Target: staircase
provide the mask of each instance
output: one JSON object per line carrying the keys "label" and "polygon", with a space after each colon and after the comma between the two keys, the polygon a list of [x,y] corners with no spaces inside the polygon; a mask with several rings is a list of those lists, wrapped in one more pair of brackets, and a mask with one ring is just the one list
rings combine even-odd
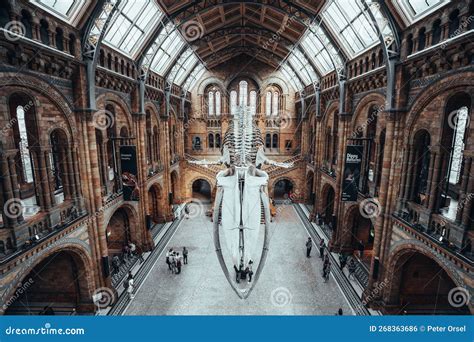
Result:
{"label": "staircase", "polygon": [[262,169],[269,174],[269,178],[275,178],[281,175],[291,171],[299,167],[298,163],[301,159],[302,158],[298,155],[284,161],[284,163],[294,163],[293,167],[287,168],[283,168],[278,166],[272,165],[269,166],[265,168]]}
{"label": "staircase", "polygon": [[221,165],[206,165],[208,166],[197,164],[191,163],[188,161],[196,161],[200,159],[195,158],[188,154],[186,154],[185,157],[188,162],[187,163],[187,167],[196,171],[204,174],[212,178],[215,178],[218,172],[224,169]]}

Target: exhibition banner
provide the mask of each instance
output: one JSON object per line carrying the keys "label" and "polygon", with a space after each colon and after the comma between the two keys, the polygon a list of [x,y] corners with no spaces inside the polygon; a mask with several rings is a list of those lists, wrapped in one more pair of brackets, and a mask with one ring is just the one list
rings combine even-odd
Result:
{"label": "exhibition banner", "polygon": [[123,186],[123,192],[124,200],[129,201],[139,201],[138,173],[137,160],[137,155],[136,146],[132,145],[124,145],[120,147],[120,151],[121,173],[121,178]]}
{"label": "exhibition banner", "polygon": [[345,162],[344,167],[343,179],[342,194],[342,198],[341,196],[343,202],[353,201],[357,201],[357,197],[358,193],[361,170],[362,159],[363,153],[363,145],[348,145],[346,148]]}

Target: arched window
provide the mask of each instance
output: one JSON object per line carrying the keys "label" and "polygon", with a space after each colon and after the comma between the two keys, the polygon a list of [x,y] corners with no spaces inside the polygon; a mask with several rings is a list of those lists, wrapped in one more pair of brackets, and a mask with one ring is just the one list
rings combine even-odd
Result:
{"label": "arched window", "polygon": [[32,23],[31,25],[32,20],[31,15],[28,11],[24,10],[22,10],[21,13],[22,17],[21,18],[21,22],[23,25],[25,29],[25,37],[32,39]]}
{"label": "arched window", "polygon": [[212,149],[214,148],[214,136],[211,132],[208,136],[208,140],[209,148]]}
{"label": "arched window", "polygon": [[220,148],[221,146],[221,138],[220,134],[216,134],[215,139],[215,146],[216,148]]}
{"label": "arched window", "polygon": [[208,114],[209,116],[213,116],[215,114],[214,107],[215,102],[214,99],[214,92],[210,91],[208,95]]}
{"label": "arched window", "polygon": [[279,140],[278,138],[278,134],[274,133],[276,134],[273,134],[272,144],[272,148],[275,149],[279,148],[278,147]]}
{"label": "arched window", "polygon": [[280,104],[280,93],[279,89],[274,86],[272,86],[267,89],[265,101],[265,112],[267,116],[274,115],[278,115]]}
{"label": "arched window", "polygon": [[273,92],[272,107],[272,115],[278,115],[279,107],[279,93],[276,91]]}
{"label": "arched window", "polygon": [[247,106],[248,104],[248,85],[247,81],[240,81],[239,84],[239,105],[242,106]]}
{"label": "arched window", "polygon": [[221,95],[220,91],[216,91],[215,94],[215,114],[216,116],[220,116],[221,114]]}
{"label": "arched window", "polygon": [[455,9],[449,16],[449,37],[456,35],[456,31],[458,30],[460,25],[459,14],[459,10]]}
{"label": "arched window", "polygon": [[76,39],[74,34],[70,34],[69,37],[69,52],[71,55],[75,55],[75,47]]}
{"label": "arched window", "polygon": [[56,30],[56,35],[55,40],[56,46],[58,50],[63,51],[64,49],[64,41],[63,43],[64,38],[63,31],[62,29],[58,27]]}
{"label": "arched window", "polygon": [[432,45],[434,45],[440,42],[441,36],[441,21],[442,20],[438,19],[433,23],[432,30]]}
{"label": "arched window", "polygon": [[25,117],[25,111],[23,106],[17,106],[16,111],[17,125],[19,138],[18,142],[18,146],[21,162],[21,166],[22,172],[21,176],[24,183],[33,183],[33,167],[30,155],[29,148],[28,136]]}
{"label": "arched window", "polygon": [[418,51],[420,51],[424,49],[425,48],[426,40],[426,31],[424,27],[419,30],[418,43]]}
{"label": "arched window", "polygon": [[269,149],[271,148],[271,134],[266,134],[265,139],[265,147]]}
{"label": "arched window", "polygon": [[409,34],[406,41],[407,45],[407,55],[409,55],[413,53],[413,35],[411,34]]}
{"label": "arched window", "polygon": [[236,114],[237,106],[237,91],[233,90],[230,94],[230,109],[231,115],[235,115]]}
{"label": "arched window", "polygon": [[200,137],[195,136],[192,141],[193,144],[192,145],[193,150],[201,150],[201,141]]}
{"label": "arched window", "polygon": [[145,113],[146,114],[145,118],[147,119],[145,120],[146,126],[146,160],[147,164],[151,164],[152,162],[153,139],[152,133],[151,112],[147,109]]}
{"label": "arched window", "polygon": [[256,115],[257,103],[257,95],[256,91],[252,90],[250,93],[250,109],[251,115],[255,116]]}
{"label": "arched window", "polygon": [[455,185],[459,183],[461,174],[461,170],[463,158],[463,154],[465,147],[465,133],[466,133],[469,116],[468,108],[465,105],[454,112],[456,114],[450,114],[456,117],[456,120],[453,120],[454,127],[451,158],[449,170],[449,183]]}
{"label": "arched window", "polygon": [[265,112],[267,116],[270,116],[272,111],[272,95],[271,91],[269,91],[266,93],[265,108]]}
{"label": "arched window", "polygon": [[45,20],[41,20],[40,23],[40,34],[41,42],[46,45],[49,45],[50,43],[49,35],[48,24]]}

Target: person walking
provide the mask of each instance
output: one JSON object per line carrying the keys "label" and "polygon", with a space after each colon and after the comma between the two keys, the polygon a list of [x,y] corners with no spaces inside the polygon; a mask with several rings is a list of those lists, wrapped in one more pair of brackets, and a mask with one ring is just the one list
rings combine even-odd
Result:
{"label": "person walking", "polygon": [[322,259],[324,255],[325,243],[324,239],[321,239],[319,246],[320,258]]}
{"label": "person walking", "polygon": [[346,265],[347,261],[347,256],[345,254],[341,253],[339,255],[340,266],[340,270],[342,271]]}
{"label": "person walking", "polygon": [[188,249],[185,247],[183,247],[183,252],[182,250],[183,258],[183,262],[184,264],[188,264]]}
{"label": "person walking", "polygon": [[310,253],[311,254],[312,245],[312,241],[311,237],[308,237],[308,239],[306,243],[306,254],[307,258],[310,258],[311,257]]}
{"label": "person walking", "polygon": [[166,264],[168,265],[169,271],[172,271],[171,256],[171,255],[173,251],[173,249],[170,249],[166,254]]}
{"label": "person walking", "polygon": [[179,252],[177,252],[176,257],[176,267],[177,271],[176,274],[180,274],[181,273],[182,261],[182,257],[181,257]]}
{"label": "person walking", "polygon": [[349,262],[348,268],[349,272],[349,279],[353,279],[355,278],[355,274],[356,266],[354,259],[351,258]]}
{"label": "person walking", "polygon": [[117,274],[119,272],[120,268],[120,257],[119,259],[118,255],[115,255],[112,260],[113,272],[115,274]]}
{"label": "person walking", "polygon": [[133,290],[134,292],[134,279],[132,276],[132,278],[127,280],[128,284],[127,291],[130,301],[131,300],[134,298]]}
{"label": "person walking", "polygon": [[253,270],[252,269],[253,265],[253,261],[251,259],[248,264],[248,266],[246,270],[246,272],[248,275],[248,283],[251,283],[253,274]]}

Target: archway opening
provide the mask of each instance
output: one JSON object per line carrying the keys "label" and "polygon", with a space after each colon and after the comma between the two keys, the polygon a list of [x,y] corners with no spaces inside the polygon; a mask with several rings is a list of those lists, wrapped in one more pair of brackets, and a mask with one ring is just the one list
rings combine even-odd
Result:
{"label": "archway opening", "polygon": [[11,298],[5,304],[7,307],[5,315],[55,315],[90,314],[95,311],[88,285],[87,272],[87,268],[81,258],[75,253],[67,251],[60,251],[46,258],[34,267],[30,272],[23,280]]}
{"label": "archway opening", "polygon": [[160,212],[160,201],[162,197],[161,189],[158,185],[154,185],[149,189],[148,194],[148,208],[147,215],[149,215],[151,222],[151,224],[155,224],[159,222],[160,222],[160,216],[162,216]]}
{"label": "archway opening", "polygon": [[129,216],[124,208],[119,208],[113,215],[110,220],[107,227],[106,232],[107,245],[110,259],[111,258],[112,260],[114,256],[121,256],[125,246],[131,241],[130,222]]}
{"label": "archway opening", "polygon": [[174,172],[171,172],[171,183],[172,199],[171,203],[173,204],[177,204],[178,199],[179,195],[179,183],[178,174],[176,171],[172,171]]}
{"label": "archway opening", "polygon": [[192,187],[192,197],[196,199],[198,199],[205,202],[211,202],[211,187],[208,181],[207,181],[203,179],[198,179],[193,182]]}
{"label": "archway opening", "polygon": [[448,315],[461,314],[470,314],[469,308],[465,305],[458,307],[458,303],[453,301],[455,299],[453,293],[458,287],[445,270],[436,262],[432,259],[418,252],[407,253],[399,259],[391,272],[394,276],[392,292],[390,294],[390,300],[393,305],[393,313],[403,314],[437,315],[450,314]]}
{"label": "archway opening", "polygon": [[375,234],[374,224],[370,218],[367,218],[361,215],[358,205],[352,211],[347,214],[348,216],[346,222],[349,226],[351,230],[351,246],[356,256],[369,267],[372,255],[374,238]]}
{"label": "archway opening", "polygon": [[294,187],[293,183],[289,180],[287,179],[283,179],[276,182],[276,183],[274,187],[274,200],[285,200],[289,198],[291,199]]}

